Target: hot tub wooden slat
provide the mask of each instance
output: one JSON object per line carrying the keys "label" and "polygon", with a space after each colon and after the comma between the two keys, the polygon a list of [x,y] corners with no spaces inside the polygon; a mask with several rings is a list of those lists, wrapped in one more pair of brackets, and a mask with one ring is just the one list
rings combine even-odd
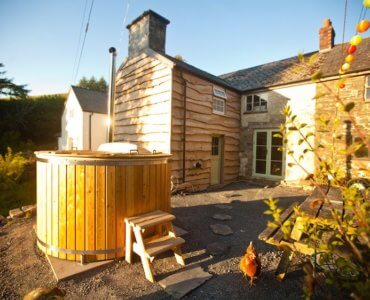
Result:
{"label": "hot tub wooden slat", "polygon": [[[119,216],[126,216],[125,198],[126,186],[126,169],[123,167],[117,166],[116,169],[116,212],[117,215],[116,219],[116,223],[117,239],[116,237],[117,244],[117,248],[124,247],[125,241],[125,228],[124,219]],[[115,255],[118,257],[122,257],[124,254],[124,250],[122,250]]]}
{"label": "hot tub wooden slat", "polygon": [[[46,223],[45,213],[46,215],[46,211],[45,190],[46,188],[47,187],[43,186],[37,190],[37,195],[38,199],[37,204],[37,210],[38,220],[40,220],[41,221],[37,223],[37,233],[38,237],[42,242],[46,242],[46,229],[44,225],[42,225]],[[45,181],[45,173],[46,165],[45,163],[37,162],[37,170],[38,168],[37,177],[37,181],[41,182]],[[39,242],[39,246],[41,250],[45,252],[46,250],[44,246],[42,246]]]}
{"label": "hot tub wooden slat", "polygon": [[[105,181],[106,171],[106,166],[97,166],[96,169],[96,210],[96,250],[101,250],[106,249],[106,240],[105,233],[106,229],[105,222],[106,217],[105,188],[106,179]],[[104,254],[100,254],[96,256],[98,260],[104,260],[107,256]]]}
{"label": "hot tub wooden slat", "polygon": [[[76,168],[76,249],[84,251],[85,249],[85,166],[78,165]],[[76,255],[76,260],[81,260],[81,255]]]}
{"label": "hot tub wooden slat", "polygon": [[[55,248],[59,246],[59,214],[58,216],[59,208],[59,183],[57,179],[58,179],[59,171],[59,166],[54,164],[52,166],[52,244]],[[52,251],[52,255],[58,257],[58,251]]]}
{"label": "hot tub wooden slat", "polygon": [[[61,165],[60,167],[59,165],[59,241],[58,243],[60,248],[66,248],[67,246],[66,234],[67,230],[67,209],[66,211],[67,205],[67,171],[66,173],[67,168],[65,165]],[[59,258],[64,259],[66,259],[66,254],[62,252],[59,252]],[[39,219],[36,221],[39,222]]]}
{"label": "hot tub wooden slat", "polygon": [[[106,211],[107,215],[106,220],[106,243],[107,243],[106,247],[109,249],[116,249],[116,215],[115,192],[116,188],[115,186],[116,166],[107,166],[106,173],[107,171],[106,177],[107,179],[106,184],[107,182],[106,190],[107,188],[106,196],[107,194],[106,203]],[[107,254],[107,259],[112,259],[116,257],[115,253],[111,254]]]}
{"label": "hot tub wooden slat", "polygon": [[[75,170],[76,166],[70,164],[67,168],[67,248],[72,250],[76,249],[75,245],[76,237],[76,214],[75,195],[76,191],[75,189],[76,185],[75,174]],[[76,254],[67,254],[68,260],[76,260]]]}
{"label": "hot tub wooden slat", "polygon": [[[45,242],[49,245],[53,244],[52,243],[52,226],[53,228],[52,219],[52,195],[51,191],[52,185],[50,185],[50,184],[46,186],[46,216],[47,224],[51,225],[47,227],[46,232],[46,238]],[[47,164],[46,167],[46,178],[47,182],[52,182],[52,164]],[[51,249],[47,249],[47,254],[51,256]]]}
{"label": "hot tub wooden slat", "polygon": [[[86,202],[85,200],[86,205],[85,236],[85,240],[86,250],[95,250],[95,216],[96,212],[95,193],[95,182],[96,166],[86,166]],[[89,256],[89,260],[95,260],[96,256],[94,255]]]}

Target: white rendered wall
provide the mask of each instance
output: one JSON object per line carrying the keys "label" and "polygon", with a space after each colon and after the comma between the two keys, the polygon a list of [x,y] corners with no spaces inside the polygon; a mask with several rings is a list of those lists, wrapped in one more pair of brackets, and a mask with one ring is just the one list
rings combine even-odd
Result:
{"label": "white rendered wall", "polygon": [[[85,112],[83,114],[83,150],[97,150],[100,144],[106,143],[107,125],[106,121],[108,116],[105,114]],[[91,116],[91,132],[89,131],[90,121],[90,114]],[[89,138],[90,133],[91,133],[91,146],[90,143],[90,136]]]}

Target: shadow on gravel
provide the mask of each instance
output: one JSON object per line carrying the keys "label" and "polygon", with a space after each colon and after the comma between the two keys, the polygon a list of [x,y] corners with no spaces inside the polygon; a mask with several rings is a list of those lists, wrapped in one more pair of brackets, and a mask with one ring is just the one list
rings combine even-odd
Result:
{"label": "shadow on gravel", "polygon": [[[186,264],[198,263],[207,271],[213,274],[212,278],[203,285],[188,295],[189,298],[217,299],[223,299],[227,297],[231,299],[249,297],[253,299],[296,299],[302,297],[302,291],[303,273],[297,265],[293,266],[285,280],[281,282],[276,279],[273,274],[279,260],[280,255],[276,248],[258,240],[258,235],[266,227],[268,216],[263,213],[268,208],[262,200],[245,201],[235,200],[228,204],[233,209],[221,209],[214,204],[172,208],[172,212],[176,215],[176,225],[190,232],[184,237],[186,241],[182,251],[193,255],[186,260]],[[249,287],[248,283],[239,270],[239,261],[250,241],[254,243],[261,258],[263,267],[262,272],[254,287]],[[216,243],[226,244],[229,248],[224,254],[210,257],[210,254],[204,251],[210,243]],[[233,231],[233,235],[223,236],[214,234],[210,228],[210,224],[222,224],[230,226]],[[302,202],[306,196],[280,198],[279,205],[286,208],[294,201]],[[168,297],[162,290],[139,298],[143,299],[155,299]],[[212,216],[217,213],[227,214],[233,217],[227,221],[214,220]],[[179,271],[158,274],[158,280],[177,272]]]}

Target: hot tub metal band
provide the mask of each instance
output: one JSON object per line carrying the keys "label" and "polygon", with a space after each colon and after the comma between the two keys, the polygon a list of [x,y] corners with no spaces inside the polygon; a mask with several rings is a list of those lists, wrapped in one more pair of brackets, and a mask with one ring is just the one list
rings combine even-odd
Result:
{"label": "hot tub metal band", "polygon": [[119,161],[115,160],[76,160],[57,158],[53,158],[49,159],[37,157],[36,161],[46,163],[54,163],[68,165],[84,165],[105,166],[103,165],[110,166],[123,166],[138,165],[142,165],[144,161],[146,165],[154,165],[166,163],[167,159],[145,160],[146,159],[138,160]]}
{"label": "hot tub metal band", "polygon": [[113,249],[97,250],[73,250],[69,249],[61,248],[51,245],[49,245],[39,239],[39,237],[37,237],[37,241],[44,247],[52,251],[62,252],[66,254],[70,254],[89,255],[108,254],[116,253],[124,250],[124,247],[117,248]]}

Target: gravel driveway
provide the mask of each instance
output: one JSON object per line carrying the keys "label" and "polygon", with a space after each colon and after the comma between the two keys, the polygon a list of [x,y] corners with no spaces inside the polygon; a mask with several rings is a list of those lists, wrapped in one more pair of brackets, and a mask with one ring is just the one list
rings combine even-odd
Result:
{"label": "gravel driveway", "polygon": [[[267,209],[262,200],[270,196],[280,199],[280,205],[286,207],[295,201],[303,201],[308,193],[302,189],[277,186],[262,188],[240,181],[220,190],[183,196],[177,195],[172,197],[173,212],[177,217],[175,224],[189,232],[185,237],[186,243],[183,250],[187,264],[200,264],[204,270],[214,275],[211,279],[185,297],[191,299],[238,299],[242,298],[259,299],[297,299],[302,297],[303,274],[300,270],[301,257],[295,260],[290,272],[282,283],[276,280],[273,274],[282,252],[258,240],[258,234],[265,228],[268,217],[262,213]],[[125,261],[116,261],[102,270],[96,270],[57,284],[45,257],[35,247],[35,236],[32,226],[35,221],[33,218],[15,221],[0,228],[0,299],[19,299],[28,292],[38,287],[52,287],[56,284],[67,292],[66,299],[171,299],[158,284],[152,284],[145,280],[142,267],[138,260],[130,266]],[[239,262],[250,240],[254,242],[262,262],[262,274],[255,282],[255,286],[251,288],[239,270]],[[173,256],[166,255],[153,261],[157,281],[182,268],[176,264]],[[223,236],[214,234],[210,227],[214,224],[228,225],[234,234]],[[223,248],[220,255],[212,255],[206,250],[210,244],[217,245]],[[226,214],[232,216],[231,220],[220,221],[212,218],[213,214]]]}

